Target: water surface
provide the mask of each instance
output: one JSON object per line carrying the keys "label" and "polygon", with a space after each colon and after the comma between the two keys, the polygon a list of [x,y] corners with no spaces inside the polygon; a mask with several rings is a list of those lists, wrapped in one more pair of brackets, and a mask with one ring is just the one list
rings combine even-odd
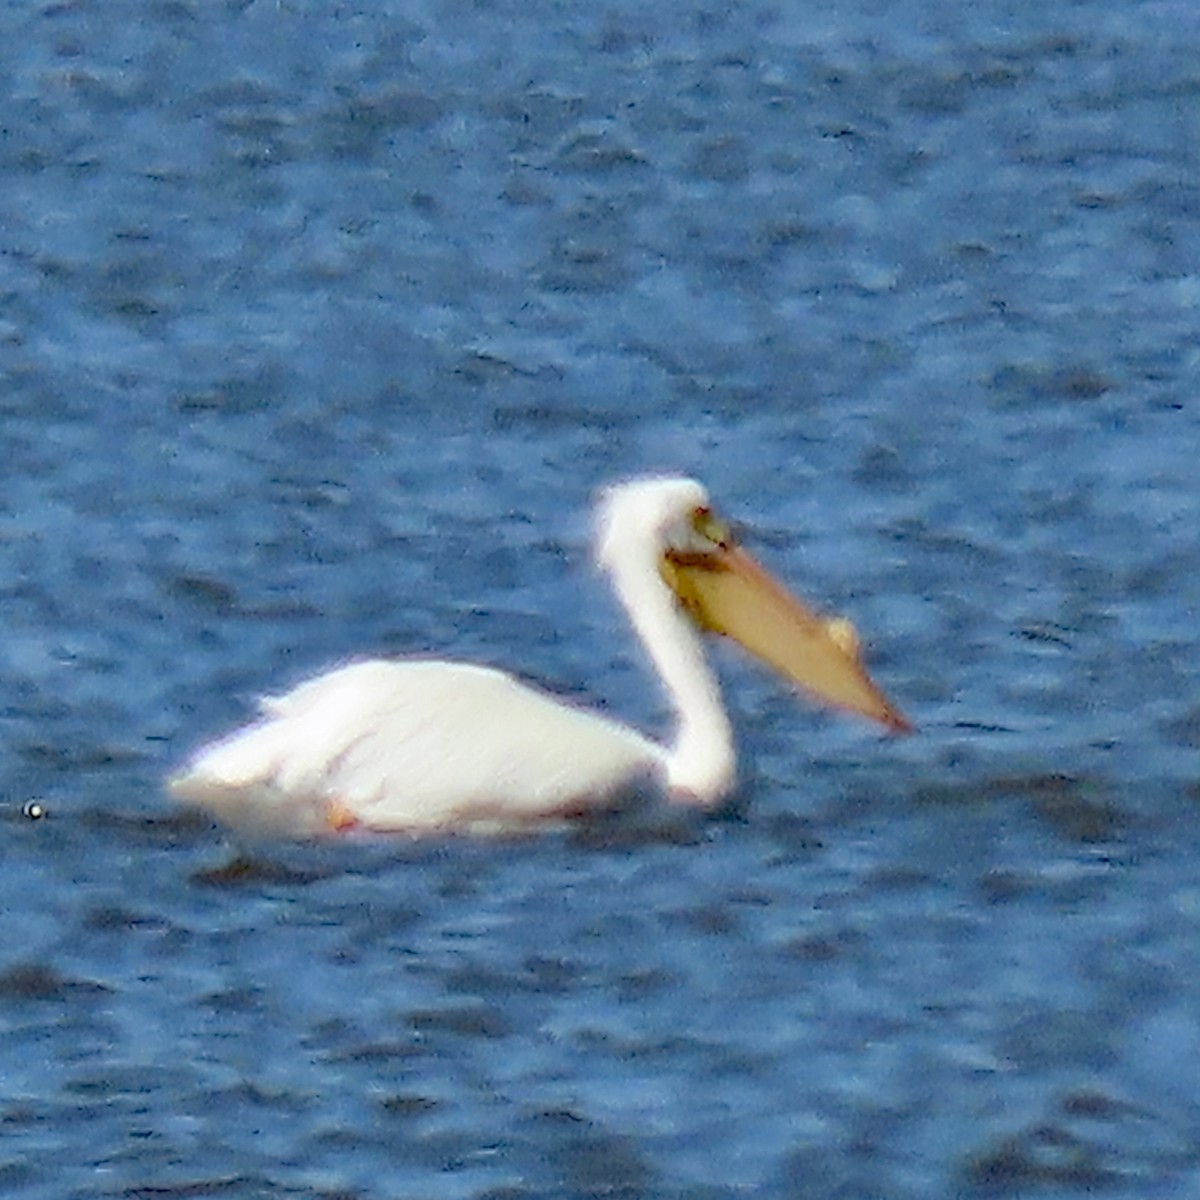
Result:
{"label": "water surface", "polygon": [[[0,13],[2,105],[0,619],[3,952],[0,956],[0,1184],[29,1197],[278,1197],[1175,1196],[1195,1188],[1200,1160],[1200,981],[1197,414],[1200,192],[1195,131],[1200,20],[1185,3],[749,5],[495,4],[117,3],[8,3]],[[862,628],[876,674],[922,729],[904,742],[810,711],[731,655],[720,656],[746,759],[737,801],[715,819],[657,816],[508,841],[248,846],[170,804],[160,780],[197,742],[247,717],[254,697],[354,654],[443,651],[499,664],[662,731],[667,715],[588,556],[590,496],[607,479],[656,468],[699,474],[771,568]]]}

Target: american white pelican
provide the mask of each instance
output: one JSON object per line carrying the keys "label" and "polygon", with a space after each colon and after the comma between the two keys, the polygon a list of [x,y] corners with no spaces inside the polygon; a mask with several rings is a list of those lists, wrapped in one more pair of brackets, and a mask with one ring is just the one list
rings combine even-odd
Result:
{"label": "american white pelican", "polygon": [[418,832],[460,828],[495,829],[571,812],[610,799],[636,781],[648,780],[675,799],[709,806],[725,796],[734,782],[735,758],[731,728],[704,653],[701,630],[725,634],[819,699],[877,720],[897,733],[910,726],[866,675],[849,622],[819,618],[805,608],[738,546],[711,510],[706,489],[687,478],[649,478],[620,484],[605,491],[599,509],[598,554],[672,702],[678,720],[673,742],[662,746],[627,726],[564,702],[495,669],[446,661],[360,661],[320,676],[281,696],[262,701],[262,719],[205,749],[169,783],[175,794],[236,825],[301,835],[351,829]]}

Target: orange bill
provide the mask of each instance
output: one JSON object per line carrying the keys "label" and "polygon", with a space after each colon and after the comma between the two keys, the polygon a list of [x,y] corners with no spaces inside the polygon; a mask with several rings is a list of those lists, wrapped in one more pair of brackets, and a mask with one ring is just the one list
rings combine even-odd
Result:
{"label": "orange bill", "polygon": [[660,564],[663,577],[701,628],[734,638],[740,645],[820,701],[874,719],[895,733],[911,731],[911,724],[872,681],[862,663],[854,627],[842,618],[827,619],[811,611],[744,551],[735,546],[719,545],[699,553],[668,551]]}

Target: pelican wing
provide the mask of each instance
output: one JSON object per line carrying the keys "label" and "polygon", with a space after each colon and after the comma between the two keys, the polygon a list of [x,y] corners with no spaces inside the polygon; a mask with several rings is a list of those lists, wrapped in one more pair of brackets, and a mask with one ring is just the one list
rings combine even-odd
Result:
{"label": "pelican wing", "polygon": [[343,825],[358,825],[377,830],[426,830],[490,822],[513,824],[562,811],[580,802],[608,797],[636,775],[659,770],[663,753],[651,742],[622,725],[566,705],[498,671],[467,663],[367,661],[347,666],[299,686],[287,695],[263,701],[263,720],[204,751],[171,785],[175,793],[232,823],[295,833],[312,833]]}

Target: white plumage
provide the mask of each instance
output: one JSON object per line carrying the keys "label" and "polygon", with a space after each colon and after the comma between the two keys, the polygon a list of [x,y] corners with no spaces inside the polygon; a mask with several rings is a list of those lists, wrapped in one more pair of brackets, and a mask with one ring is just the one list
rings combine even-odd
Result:
{"label": "white plumage", "polygon": [[[843,624],[824,622],[808,613],[730,542],[727,532],[709,513],[707,492],[692,479],[650,479],[618,485],[605,493],[600,509],[599,563],[606,569],[675,707],[679,723],[673,743],[665,748],[620,723],[561,701],[498,670],[458,662],[370,660],[341,667],[262,703],[262,719],[203,750],[171,783],[174,793],[237,826],[302,835],[353,828],[414,832],[456,828],[494,829],[561,814],[610,799],[642,777],[680,799],[710,804],[725,795],[735,779],[732,733],[702,644],[701,627],[732,634],[746,602],[755,595],[767,606],[751,614],[750,649],[820,695],[901,729],[907,725],[866,679]],[[760,642],[779,631],[795,644],[781,657]]]}
{"label": "white plumage", "polygon": [[363,661],[344,666],[263,703],[264,720],[209,748],[173,786],[175,792],[232,824],[303,834],[358,824],[380,831],[517,824],[560,810],[577,797],[606,798],[642,771],[652,775],[661,762],[662,750],[633,730],[559,702],[498,670],[467,663],[424,661]]}

